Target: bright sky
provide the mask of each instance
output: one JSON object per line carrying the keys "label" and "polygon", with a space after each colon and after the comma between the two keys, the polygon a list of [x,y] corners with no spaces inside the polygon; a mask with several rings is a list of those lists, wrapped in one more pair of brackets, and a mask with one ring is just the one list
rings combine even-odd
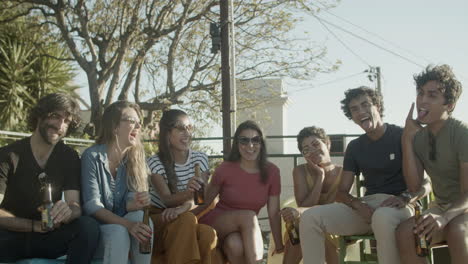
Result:
{"label": "bright sky", "polygon": [[[363,85],[375,87],[375,83],[370,83],[366,74],[360,74],[354,77],[320,86],[320,84],[339,79],[361,72],[372,66],[380,66],[382,74],[382,83],[385,111],[384,121],[403,126],[411,103],[415,100],[415,87],[412,74],[421,72],[422,68],[352,36],[332,26],[328,26],[359,58],[346,48],[314,18],[309,18],[298,30],[299,35],[303,29],[309,31],[311,40],[324,43],[328,50],[329,61],[342,60],[342,65],[339,70],[331,74],[319,74],[315,80],[296,85],[294,80],[287,80],[285,88],[291,101],[288,110],[289,123],[287,131],[289,135],[296,135],[302,127],[312,125],[323,127],[330,134],[347,134],[362,133],[359,127],[345,117],[341,110],[339,101],[343,99],[345,90]],[[460,0],[441,1],[437,0],[400,0],[386,1],[364,0],[355,1],[343,0],[338,7],[329,10],[330,13],[347,20],[395,44],[403,49],[394,46],[325,12],[319,13],[319,17],[386,48],[421,65],[434,64],[448,64],[452,67],[457,77],[465,87],[453,114],[457,118],[468,122],[468,18],[468,1]],[[312,88],[299,92],[292,91],[310,87]]]}

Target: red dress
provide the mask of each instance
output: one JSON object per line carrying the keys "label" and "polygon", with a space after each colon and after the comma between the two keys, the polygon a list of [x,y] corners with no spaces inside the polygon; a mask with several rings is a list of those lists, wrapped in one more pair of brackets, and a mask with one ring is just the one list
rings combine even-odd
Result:
{"label": "red dress", "polygon": [[233,210],[251,210],[258,214],[261,208],[267,203],[269,196],[279,196],[281,189],[279,168],[270,162],[267,165],[268,178],[266,184],[261,183],[260,173],[248,173],[241,168],[239,162],[224,162],[216,169],[211,183],[220,186],[219,197],[219,201],[214,209],[205,214],[199,221],[200,223],[212,225],[217,217],[226,211]]}

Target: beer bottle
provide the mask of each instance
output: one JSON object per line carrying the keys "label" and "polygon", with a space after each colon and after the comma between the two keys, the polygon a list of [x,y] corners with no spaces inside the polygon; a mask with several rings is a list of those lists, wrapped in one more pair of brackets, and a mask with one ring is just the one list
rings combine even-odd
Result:
{"label": "beer bottle", "polygon": [[204,194],[204,185],[205,185],[201,177],[200,172],[200,166],[197,162],[195,165],[195,178],[201,186],[200,189],[194,192],[194,203],[197,205],[202,205],[205,203]]}
{"label": "beer bottle", "polygon": [[299,231],[298,226],[298,219],[293,220],[295,221],[290,222],[286,222],[286,228],[289,238],[290,241],[292,245],[296,245],[300,243]]}
{"label": "beer bottle", "polygon": [[[424,236],[420,236],[417,234],[415,234],[416,247],[416,251],[417,255],[421,257],[425,257],[429,255],[429,243],[425,238]],[[421,217],[421,208],[417,203],[415,206],[415,221],[418,221]]]}
{"label": "beer bottle", "polygon": [[[141,242],[139,245],[139,252],[142,254],[150,254],[151,252],[151,238],[148,238],[147,241]],[[149,206],[146,206],[144,209],[143,222],[144,225],[150,226],[149,215]]]}
{"label": "beer bottle", "polygon": [[43,200],[41,216],[41,226],[43,231],[49,231],[53,230],[54,225],[52,217],[50,212],[53,206],[52,197],[52,187],[50,183],[46,183],[43,188]]}

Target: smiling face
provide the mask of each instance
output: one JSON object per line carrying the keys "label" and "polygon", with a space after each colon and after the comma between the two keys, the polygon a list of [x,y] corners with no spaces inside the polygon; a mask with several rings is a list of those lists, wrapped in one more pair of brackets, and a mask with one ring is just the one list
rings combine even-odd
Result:
{"label": "smiling face", "polygon": [[128,107],[124,109],[123,108],[119,124],[115,130],[115,134],[117,138],[119,146],[123,149],[132,146],[136,145],[140,137],[141,121],[135,109],[130,107]]}
{"label": "smiling face", "polygon": [[313,163],[317,165],[323,164],[327,164],[331,162],[329,151],[330,146],[326,144],[323,140],[315,136],[309,136],[303,139],[301,144],[302,148],[302,153],[305,160],[309,163]]}
{"label": "smiling face", "polygon": [[237,137],[239,151],[241,158],[242,159],[246,161],[254,161],[258,160],[261,148],[261,137],[257,131],[252,129],[244,129],[244,130],[240,132],[238,138]]}
{"label": "smiling face", "polygon": [[50,145],[54,145],[60,141],[67,133],[68,128],[72,120],[71,116],[65,111],[54,111],[56,112],[49,113],[45,119],[39,120],[38,124],[36,128],[44,142]]}
{"label": "smiling face", "polygon": [[170,147],[176,150],[183,151],[188,151],[191,142],[193,127],[187,115],[180,115],[177,119],[177,121],[169,133],[168,139],[169,141]]}
{"label": "smiling face", "polygon": [[453,108],[453,104],[447,104],[444,95],[443,90],[441,90],[438,81],[430,81],[417,90],[417,96],[416,100],[417,112],[418,115],[417,120],[422,123],[430,125],[438,121],[445,120],[449,117],[449,113]]}
{"label": "smiling face", "polygon": [[367,133],[371,133],[377,129],[382,127],[383,123],[380,115],[378,106],[374,105],[370,97],[366,95],[362,95],[351,100],[348,106],[351,113],[352,120],[358,125]]}

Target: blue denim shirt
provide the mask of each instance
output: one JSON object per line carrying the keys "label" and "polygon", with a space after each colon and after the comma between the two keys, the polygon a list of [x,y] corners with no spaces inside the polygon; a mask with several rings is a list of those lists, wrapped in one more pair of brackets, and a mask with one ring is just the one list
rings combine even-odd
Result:
{"label": "blue denim shirt", "polygon": [[104,208],[119,216],[123,217],[127,213],[126,206],[127,199],[130,199],[129,190],[127,184],[126,164],[123,162],[118,166],[115,180],[115,189],[113,193],[111,190],[111,186],[112,176],[109,169],[107,151],[107,145],[101,144],[103,145],[95,145],[85,150],[81,158],[81,183],[83,204],[83,208],[86,215],[92,215],[99,210]]}

